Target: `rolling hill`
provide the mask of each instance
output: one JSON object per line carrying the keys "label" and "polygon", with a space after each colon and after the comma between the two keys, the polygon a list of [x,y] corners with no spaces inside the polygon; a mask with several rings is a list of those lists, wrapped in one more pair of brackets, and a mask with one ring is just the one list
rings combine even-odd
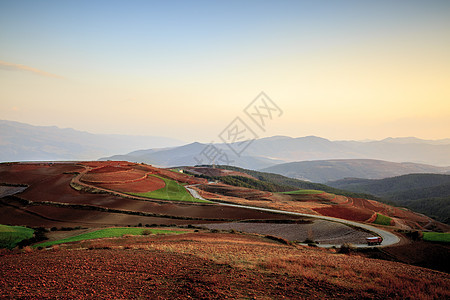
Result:
{"label": "rolling hill", "polygon": [[415,211],[423,213],[439,221],[450,224],[450,175],[434,174],[411,174],[378,180],[356,179],[346,179],[326,183],[336,188],[344,189],[355,192],[372,194],[387,200],[396,205],[407,207]]}
{"label": "rolling hill", "polygon": [[390,177],[414,173],[445,173],[450,171],[450,167],[440,167],[429,165],[413,163],[398,163],[378,160],[366,159],[343,159],[341,160],[330,160],[308,161],[285,163],[269,167],[262,170],[268,172],[275,173],[294,178],[315,182],[324,183],[341,179],[349,178],[380,179]]}
{"label": "rolling hill", "polygon": [[[252,178],[242,178],[242,176],[215,176],[220,179],[220,180],[232,185],[238,185],[250,188],[257,189],[263,188],[263,190],[273,192],[280,192],[291,191],[297,189],[305,189],[318,190],[339,195],[372,199],[376,199],[376,197],[372,195],[363,193],[357,193],[346,190],[336,188],[322,184],[296,179],[277,174],[246,169],[238,167],[225,165],[218,165],[217,169],[229,170],[249,175]],[[205,177],[210,177],[211,171],[206,170],[202,173],[208,176]],[[193,169],[198,171],[203,168],[187,168],[189,172]],[[210,165],[205,165],[205,169],[213,167]],[[233,179],[227,178],[228,177],[233,177]]]}

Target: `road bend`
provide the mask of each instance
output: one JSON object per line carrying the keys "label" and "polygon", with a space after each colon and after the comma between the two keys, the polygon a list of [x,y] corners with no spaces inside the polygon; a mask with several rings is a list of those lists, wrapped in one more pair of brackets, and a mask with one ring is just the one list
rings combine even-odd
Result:
{"label": "road bend", "polygon": [[[243,205],[227,203],[218,202],[207,199],[201,197],[197,191],[191,188],[191,187],[196,185],[192,185],[188,186],[185,186],[192,196],[197,199],[206,200],[219,205],[235,207],[276,213],[299,216],[324,220],[343,224],[359,228],[372,232],[376,235],[380,236],[383,240],[380,246],[369,246],[366,244],[353,244],[354,247],[361,248],[384,247],[394,245],[400,242],[400,238],[396,235],[390,232],[380,228],[374,226],[353,221],[346,220],[332,217],[315,215],[281,210],[266,208]],[[332,247],[338,245],[330,244],[319,244],[318,247]]]}

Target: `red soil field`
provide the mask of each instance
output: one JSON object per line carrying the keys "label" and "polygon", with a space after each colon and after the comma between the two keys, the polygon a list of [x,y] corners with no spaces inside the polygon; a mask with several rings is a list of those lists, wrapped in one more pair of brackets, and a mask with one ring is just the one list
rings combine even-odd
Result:
{"label": "red soil field", "polygon": [[[1,172],[0,182],[17,183],[26,183],[31,185],[23,192],[16,195],[20,198],[34,202],[38,206],[26,206],[27,210],[43,214],[51,220],[43,221],[35,216],[30,217],[30,223],[45,222],[54,220],[63,221],[66,217],[71,222],[75,222],[77,218],[70,218],[71,213],[81,218],[81,214],[90,214],[90,210],[85,210],[68,212],[61,209],[46,205],[39,206],[39,202],[46,201],[71,204],[96,206],[111,209],[117,209],[171,216],[182,218],[218,219],[234,220],[251,219],[281,219],[287,217],[282,215],[237,208],[208,204],[194,204],[162,201],[156,200],[152,201],[126,198],[108,194],[97,194],[77,191],[69,185],[74,176],[73,172],[78,172],[84,170],[82,166],[67,163],[61,164],[56,164],[40,166],[34,164],[28,165],[15,164],[11,165],[0,164]],[[20,216],[21,225],[27,225],[26,216],[29,216],[29,212],[16,210],[12,208],[7,208],[11,214],[11,218],[4,214],[3,223],[20,225],[14,220]],[[132,189],[147,188],[146,183],[142,182],[130,185]],[[152,167],[138,165],[141,173]],[[96,166],[107,165],[111,162],[94,162]],[[107,219],[104,224],[115,224],[115,222]],[[152,182],[153,188],[157,187],[158,182]],[[127,217],[136,219],[137,216],[126,215]],[[176,223],[170,217],[168,223]],[[185,224],[190,224],[193,220],[186,220]],[[162,223],[148,221],[145,223]],[[92,222],[83,220],[80,222]],[[13,204],[18,205],[17,201]]]}
{"label": "red soil field", "polygon": [[126,167],[127,166],[131,166],[135,165],[134,163],[130,163],[125,161],[86,161],[79,163],[81,164],[88,167],[93,168],[97,168],[106,166],[110,165],[115,166],[122,166]]}
{"label": "red soil field", "polygon": [[58,176],[64,173],[70,173],[81,172],[85,170],[82,166],[75,164],[68,163],[54,164],[42,164],[32,163],[28,164],[22,163],[16,163],[12,164],[0,164],[0,183],[23,184],[31,184],[36,183],[42,180],[43,178],[51,176]]}
{"label": "red soil field", "polygon": [[[153,252],[134,250],[126,251],[104,250],[95,250],[91,251],[65,251],[42,253],[37,252],[18,256],[10,256],[7,263],[0,256],[1,266],[0,297],[5,298],[37,297],[41,298],[66,297],[72,299],[94,298],[107,299],[131,299],[144,297],[148,299],[180,299],[184,298],[205,299],[223,299],[229,297],[238,298],[258,296],[266,296],[278,297],[282,295],[295,298],[307,295],[312,296],[314,289],[298,289],[295,279],[286,279],[282,276],[264,275],[250,270],[236,269],[204,259],[182,254],[163,252]],[[318,293],[314,291],[316,295],[327,296],[326,292]]]}
{"label": "red soil field", "polygon": [[108,165],[107,166],[103,166],[90,170],[89,173],[108,173],[113,172],[128,171],[132,169],[133,168],[127,167],[123,167],[119,165],[118,166]]}
{"label": "red soil field", "polygon": [[363,209],[356,207],[351,207],[334,205],[334,206],[318,208],[313,208],[313,210],[321,214],[321,215],[334,217],[348,220],[355,221],[363,222],[370,218],[373,214],[370,210]]}
{"label": "red soil field", "polygon": [[139,223],[144,224],[154,224],[165,225],[174,224],[178,225],[187,224],[210,223],[210,221],[189,220],[143,216],[115,213],[59,207],[45,206],[21,206],[15,202],[16,207],[9,206],[0,203],[0,217],[2,224],[15,225],[24,225],[36,227],[44,227],[49,228],[54,226],[58,227],[77,226],[93,227],[138,225]]}
{"label": "red soil field", "polygon": [[198,178],[181,173],[172,171],[167,169],[158,169],[157,174],[166,178],[174,180],[179,182],[191,184],[200,184],[205,183],[208,181],[206,179],[202,178]]}
{"label": "red soil field", "polygon": [[[243,204],[290,210],[301,212],[326,215],[356,221],[367,221],[376,212],[396,218],[396,224],[401,228],[408,226],[415,229],[420,229],[431,224],[428,218],[415,213],[364,199],[341,197],[327,194],[313,195],[283,195],[220,184],[204,184],[207,180],[164,169],[159,169],[149,165],[124,162],[95,162],[73,163],[16,163],[0,164],[0,183],[26,184],[30,185],[25,191],[17,195],[21,198],[35,202],[47,201],[59,203],[89,205],[107,208],[166,215],[178,217],[216,219],[248,219],[283,218],[271,214],[242,209],[212,205],[179,203],[155,200],[123,197],[111,194],[98,194],[77,191],[69,185],[77,173],[82,173],[82,180],[102,181],[102,183],[88,183],[96,187],[123,193],[146,192],[164,187],[164,182],[155,176],[145,177],[148,172],[154,173],[171,179],[189,183],[203,183],[199,188],[204,189],[199,193],[206,197]],[[54,219],[61,220],[56,215]]]}
{"label": "red soil field", "polygon": [[165,186],[165,182],[161,179],[154,176],[148,176],[147,178],[138,181],[126,183],[120,183],[116,184],[110,183],[98,183],[94,185],[103,188],[121,192],[126,193],[143,193],[152,191],[160,189]]}
{"label": "red soil field", "polygon": [[95,240],[69,244],[53,251],[33,251],[28,253],[6,252],[0,257],[0,298],[66,298],[137,299],[141,298],[156,299],[220,299],[231,298],[284,299],[395,299],[448,299],[450,295],[450,275],[443,273],[399,263],[348,255],[337,254],[329,250],[283,245],[260,237],[236,234],[189,233],[181,235],[136,237]]}
{"label": "red soil field", "polygon": [[140,170],[134,170],[130,169],[128,170],[121,171],[107,172],[93,173],[90,171],[82,175],[81,181],[89,183],[123,183],[136,181],[145,179],[148,173]]}
{"label": "red soil field", "polygon": [[242,198],[250,200],[254,199],[263,200],[272,196],[271,192],[260,191],[258,190],[241,187],[238,187],[225,184],[210,184],[206,185],[202,185],[198,188],[207,192],[224,195],[226,196]]}

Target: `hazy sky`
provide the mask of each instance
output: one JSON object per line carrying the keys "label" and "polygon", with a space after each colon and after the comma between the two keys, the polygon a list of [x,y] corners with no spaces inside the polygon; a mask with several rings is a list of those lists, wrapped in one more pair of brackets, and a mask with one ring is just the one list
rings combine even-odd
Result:
{"label": "hazy sky", "polygon": [[283,110],[283,114],[266,123],[265,132],[249,124],[258,136],[285,135],[294,136],[315,135],[331,139],[378,139],[387,137],[414,136],[430,139],[450,138],[450,1],[167,1],[0,1],[0,118],[38,125],[54,125],[97,133],[110,133],[160,135],[174,137],[189,141],[219,141],[217,136],[238,115],[247,123],[243,110],[262,90]]}

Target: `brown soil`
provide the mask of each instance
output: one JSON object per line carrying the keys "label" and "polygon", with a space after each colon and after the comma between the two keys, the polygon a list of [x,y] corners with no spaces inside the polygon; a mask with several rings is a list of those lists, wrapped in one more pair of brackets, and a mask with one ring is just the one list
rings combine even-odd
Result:
{"label": "brown soil", "polygon": [[322,215],[334,217],[348,220],[355,221],[364,222],[372,216],[372,212],[358,207],[354,207],[350,206],[351,207],[341,206],[336,205],[334,206],[319,208],[314,208],[314,210]]}
{"label": "brown soil", "polygon": [[262,200],[268,199],[273,194],[270,192],[261,191],[242,187],[237,187],[225,184],[206,184],[198,187],[207,192],[233,197],[236,197],[251,200],[253,199]]}
{"label": "brown soil", "polygon": [[406,263],[439,270],[450,273],[450,245],[420,241],[415,241],[411,243],[384,248],[382,251],[399,261]]}
{"label": "brown soil", "polygon": [[448,226],[439,223],[427,217],[405,209],[390,206],[376,201],[358,198],[347,197],[325,193],[319,194],[281,194],[266,192],[223,184],[204,184],[197,187],[200,195],[207,199],[236,203],[237,204],[292,211],[295,212],[328,216],[354,221],[363,222],[374,222],[377,213],[389,216],[394,220],[392,225],[401,229],[413,229],[417,230],[428,229],[433,226],[444,231],[449,230]]}
{"label": "brown soil", "polygon": [[165,182],[161,179],[154,176],[148,176],[147,178],[138,181],[125,183],[99,183],[95,185],[104,189],[108,189],[125,193],[143,193],[152,191],[160,189],[165,186]]}
{"label": "brown soil", "polygon": [[134,170],[130,169],[125,171],[106,172],[94,173],[88,172],[81,177],[81,181],[89,183],[120,183],[131,182],[145,179],[147,177],[147,173],[143,171],[139,170]]}
{"label": "brown soil", "polygon": [[366,244],[366,237],[374,236],[373,234],[355,229],[349,226],[339,223],[322,220],[315,220],[307,224],[293,224],[261,223],[243,222],[225,223],[205,224],[204,226],[209,229],[230,230],[241,231],[249,233],[254,233],[266,235],[271,235],[284,238],[289,241],[295,241],[302,242],[308,239],[319,243],[320,244],[330,244],[341,245],[345,243],[360,244]]}
{"label": "brown soil", "polygon": [[450,275],[404,264],[339,254],[326,250],[284,245],[262,238],[236,234],[187,233],[182,235],[137,237],[114,239],[93,240],[61,246],[61,250],[35,251],[28,253],[8,252],[0,257],[0,298],[59,298],[84,299],[88,298],[109,299],[125,298],[178,299],[194,298],[203,299],[245,298],[270,299],[292,298],[347,299],[405,299],[409,298],[426,299],[445,299],[450,297]]}
{"label": "brown soil", "polygon": [[16,207],[5,205],[0,202],[0,217],[2,224],[15,225],[25,225],[35,227],[42,227],[49,228],[54,226],[59,227],[74,227],[78,226],[89,227],[118,226],[126,226],[128,225],[135,226],[139,224],[152,224],[165,225],[174,224],[178,225],[183,224],[192,224],[203,223],[206,221],[177,219],[160,217],[152,217],[115,213],[76,209],[60,207],[44,206],[22,206],[15,202]]}
{"label": "brown soil", "polygon": [[[59,224],[66,222],[73,224],[84,224],[96,226],[103,224],[111,225],[134,224],[140,223],[147,224],[178,224],[182,223],[189,224],[194,222],[189,218],[234,220],[251,219],[282,219],[287,217],[282,215],[245,209],[206,204],[196,204],[142,199],[126,198],[108,194],[97,194],[77,191],[69,185],[76,174],[85,171],[84,165],[69,163],[55,163],[53,164],[0,164],[0,182],[13,183],[19,184],[23,183],[31,185],[23,192],[16,195],[21,199],[31,201],[34,205],[26,205],[13,198],[3,199],[1,215],[2,223],[9,224],[37,226]],[[84,205],[109,209],[115,209],[161,215],[169,218],[149,217],[116,213],[102,212],[70,207],[56,207],[39,202],[49,202],[73,205]],[[117,186],[117,190],[125,192],[135,191],[139,192],[158,188],[164,182],[154,176],[138,183]],[[121,162],[121,166],[136,168],[132,171],[145,173],[155,168],[149,166]],[[94,167],[108,166],[109,163],[116,164],[118,162],[93,162],[88,165]],[[192,177],[162,169],[162,173],[177,176]],[[185,218],[188,220],[173,219],[173,217],[180,218]],[[97,174],[108,174],[112,172],[105,172]]]}
{"label": "brown soil", "polygon": [[111,165],[106,165],[108,166],[103,166],[95,168],[89,171],[89,173],[107,173],[116,172],[127,171],[132,170],[130,169],[132,168],[118,165],[117,166]]}

